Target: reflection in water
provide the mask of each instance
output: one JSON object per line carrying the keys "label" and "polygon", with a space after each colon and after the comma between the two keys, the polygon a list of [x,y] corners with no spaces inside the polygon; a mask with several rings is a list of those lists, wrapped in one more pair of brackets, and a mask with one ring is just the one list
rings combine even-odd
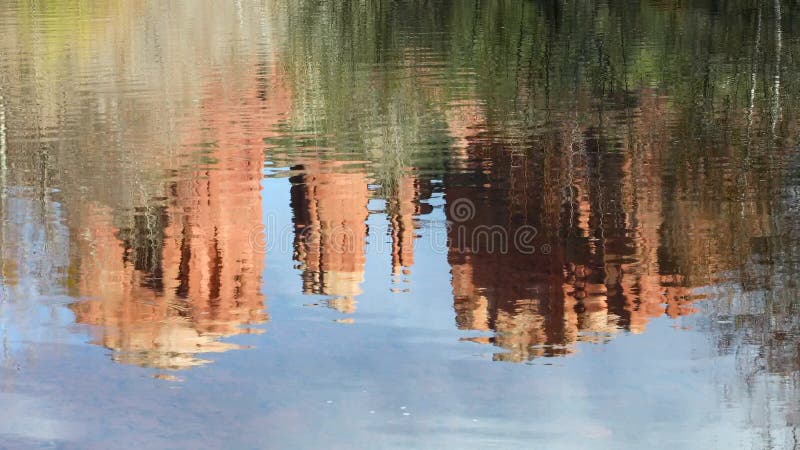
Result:
{"label": "reflection in water", "polygon": [[[238,346],[217,341],[219,337],[262,331],[248,326],[266,321],[261,284],[264,257],[257,243],[263,241],[260,185],[263,157],[260,139],[253,134],[255,130],[270,130],[277,122],[289,103],[280,90],[267,106],[256,87],[232,92],[217,84],[207,86],[199,124],[193,124],[183,138],[188,148],[211,148],[203,153],[204,162],[193,163],[201,168],[178,171],[175,181],[168,182],[163,197],[153,201],[159,205],[137,208],[130,228],[114,228],[108,211],[86,210],[82,232],[87,238],[79,239],[73,272],[77,273],[73,296],[90,299],[71,304],[77,322],[95,326],[95,342],[116,351],[115,360],[152,367],[177,369],[205,362],[195,354],[226,351]],[[244,79],[255,80],[254,72]]]}
{"label": "reflection in water", "polygon": [[[395,184],[389,187],[391,191],[388,195],[386,211],[389,221],[389,227],[391,238],[391,268],[394,281],[404,282],[410,274],[414,261],[414,240],[418,237],[417,230],[419,226],[415,218],[419,216],[430,212],[430,207],[420,202],[430,197],[429,189],[416,176],[409,174],[402,174]],[[399,291],[405,291],[401,287]]]}
{"label": "reflection in water", "polygon": [[[513,24],[520,34],[515,59],[502,69],[488,64],[508,50],[503,40],[516,30],[490,30],[490,17],[503,21],[514,8],[495,6],[468,19],[460,17],[470,9],[455,8],[452,13],[486,35],[484,50],[470,49],[474,57],[431,63],[451,52],[432,43],[390,42],[382,53],[343,53],[347,46],[330,47],[325,33],[282,34],[283,57],[243,48],[233,77],[215,68],[187,84],[169,77],[164,82],[202,93],[198,119],[175,120],[175,111],[186,107],[183,98],[171,97],[149,117],[141,117],[136,92],[126,93],[127,108],[103,97],[90,111],[107,133],[92,133],[80,123],[62,124],[52,92],[36,92],[49,107],[21,115],[39,115],[39,130],[13,125],[20,147],[39,161],[18,159],[20,182],[40,181],[65,186],[74,217],[70,293],[85,299],[71,305],[79,322],[99,325],[97,341],[124,354],[159,353],[185,355],[229,348],[214,338],[239,332],[239,326],[262,320],[258,278],[264,263],[252,247],[261,213],[259,192],[264,139],[276,162],[293,164],[291,198],[295,232],[295,257],[302,272],[302,293],[326,295],[328,306],[352,314],[365,277],[368,200],[383,198],[390,231],[392,274],[397,280],[411,273],[418,216],[430,211],[423,202],[441,174],[445,201],[470,200],[477,214],[447,230],[456,321],[460,329],[496,332],[488,340],[508,351],[496,357],[519,362],[534,356],[570,353],[576,341],[603,341],[622,329],[640,333],[652,317],[690,314],[697,289],[720,281],[728,271],[742,267],[749,253],[741,237],[770,236],[774,183],[764,176],[783,163],[762,158],[779,132],[793,130],[792,109],[780,107],[782,29],[777,24],[772,38],[764,31],[767,11],[759,5],[752,53],[744,52],[742,64],[751,66],[747,95],[718,94],[688,78],[672,77],[669,96],[646,82],[662,69],[642,63],[645,73],[635,73],[624,61],[632,51],[615,29],[594,45],[601,59],[575,58],[555,36],[541,44],[524,37],[538,32],[533,24]],[[167,172],[166,182],[135,162],[98,160],[125,188],[112,190],[46,137],[49,132],[82,142],[89,137],[123,149],[127,140],[152,155],[151,165]],[[491,248],[495,230],[503,230],[509,243],[526,226],[535,230],[536,252]],[[564,18],[558,8],[528,11],[534,24],[550,26],[557,37],[561,21],[591,21],[590,17]],[[384,12],[339,9],[330,4],[317,13],[344,24],[354,12],[374,21]],[[375,66],[376,70],[342,70],[350,82],[331,77],[331,67],[344,61]],[[477,93],[463,77],[505,80],[487,93]],[[245,43],[266,30],[260,11],[242,31]],[[85,42],[80,46],[110,61],[119,49]],[[59,27],[46,27],[46,45],[55,45],[67,34]],[[43,85],[58,85],[69,76],[42,69]],[[282,5],[313,29],[320,27],[305,10]],[[155,12],[125,10],[93,13],[133,18]],[[160,71],[176,72],[180,42]],[[165,331],[161,327],[196,335],[181,345]],[[148,45],[136,41],[143,61],[157,61]],[[49,170],[55,163],[65,167],[65,172],[36,176],[36,166]],[[145,66],[125,75],[130,85],[153,67]],[[389,16],[391,31],[406,26],[403,14]],[[3,155],[6,159],[6,99],[2,103]],[[774,78],[774,85],[759,95],[758,78]],[[10,60],[7,73],[24,73],[20,60]],[[458,43],[464,31],[456,27],[444,42]],[[449,82],[440,77],[449,64],[459,74]],[[157,151],[164,144],[182,149],[178,156]],[[465,247],[464,236],[481,236],[476,248]],[[695,237],[712,235],[722,237],[697,246]],[[700,98],[700,103],[685,103],[683,89]],[[165,126],[169,132],[151,140],[146,134]],[[430,143],[450,141],[447,151],[433,150]],[[80,60],[74,72],[87,71],[92,63]],[[282,17],[271,18],[274,29],[285,28]],[[566,76],[573,69],[586,72],[588,78]],[[602,15],[623,14],[610,4]],[[18,48],[37,44],[18,37]],[[219,60],[210,43],[208,61]],[[738,125],[747,130],[745,137],[733,132]],[[29,145],[37,141],[46,147],[37,151]],[[239,12],[223,20],[242,21]],[[774,64],[757,67],[758,57]],[[712,186],[727,188],[723,198]],[[88,72],[98,85],[100,72]],[[571,101],[559,94],[573,91]],[[652,51],[678,52],[653,46]]]}
{"label": "reflection in water", "polygon": [[295,243],[295,259],[299,262],[302,273],[302,291],[307,294],[321,294],[329,297],[327,305],[344,313],[355,312],[355,297],[361,293],[360,285],[364,278],[367,206],[369,195],[366,176],[362,173],[337,172],[335,163],[311,160],[293,169],[303,172],[292,178],[292,206],[294,213]]}
{"label": "reflection in water", "polygon": [[[498,333],[488,340],[509,351],[495,356],[502,360],[520,361],[536,356],[571,353],[575,341],[603,341],[622,329],[642,333],[649,319],[665,315],[677,317],[694,311],[689,304],[695,299],[690,286],[683,284],[681,275],[660,271],[658,252],[663,210],[663,187],[654,172],[663,168],[658,159],[668,133],[658,118],[665,114],[663,102],[647,91],[641,93],[641,105],[632,112],[634,118],[626,125],[634,142],[620,144],[634,151],[621,153],[601,128],[580,129],[576,123],[567,123],[565,132],[542,137],[533,152],[516,152],[492,145],[479,135],[471,138],[461,170],[446,177],[445,189],[449,204],[468,198],[476,213],[473,217],[458,217],[455,209],[448,210],[450,219],[459,224],[450,229],[450,253],[458,327]],[[522,240],[527,226],[533,235],[531,243]]]}
{"label": "reflection in water", "polygon": [[[760,429],[799,424],[790,402],[797,400],[800,362],[796,276],[800,238],[798,223],[798,55],[797,2],[747,0],[733,3],[500,1],[350,2],[299,0],[238,1],[222,7],[214,2],[18,2],[0,13],[0,121],[1,303],[5,363],[55,328],[91,334],[90,342],[111,349],[113,361],[160,369],[188,369],[237,346],[229,338],[266,329],[268,292],[273,331],[250,341],[280,344],[222,356],[290,354],[274,361],[301,372],[320,348],[346,363],[334,366],[342,380],[370,366],[375,383],[396,384],[389,371],[414,379],[416,366],[460,374],[453,386],[414,387],[420,397],[454,391],[449,406],[470,398],[491,413],[493,407],[526,413],[513,397],[536,386],[537,364],[456,365],[487,348],[495,361],[523,362],[570,354],[557,376],[581,377],[576,367],[592,358],[583,349],[607,351],[608,362],[630,367],[634,345],[653,345],[666,322],[711,344],[715,357],[733,359],[739,382],[726,385],[718,403],[748,400]],[[266,254],[258,243],[282,239],[280,227],[263,228],[268,211],[284,211],[291,250]],[[636,402],[639,398],[615,385],[580,395]],[[525,381],[496,396],[485,381],[514,374]],[[303,416],[302,403],[278,398],[282,421]],[[262,377],[255,369],[217,364],[207,372],[231,370],[242,379]],[[333,332],[315,320],[328,314],[354,327]],[[688,367],[712,359],[688,346],[682,360]],[[335,311],[296,308],[315,295]],[[284,379],[271,386],[252,383],[269,396],[293,384]],[[526,425],[507,418],[518,448]],[[70,328],[42,314],[69,314]],[[300,386],[327,398],[332,387]]]}
{"label": "reflection in water", "polygon": [[[366,173],[347,168],[342,164],[308,158],[292,169],[299,174],[292,177],[291,200],[294,224],[294,259],[300,263],[303,293],[326,295],[326,305],[343,313],[356,312],[356,297],[363,292],[360,286],[364,279],[366,253],[368,202],[371,197]],[[408,276],[414,259],[414,243],[417,225],[414,219],[424,208],[418,203],[422,194],[420,185],[413,175],[401,175],[394,185],[387,186],[380,194],[386,197],[386,213],[390,224],[391,256],[391,270],[394,277]]]}

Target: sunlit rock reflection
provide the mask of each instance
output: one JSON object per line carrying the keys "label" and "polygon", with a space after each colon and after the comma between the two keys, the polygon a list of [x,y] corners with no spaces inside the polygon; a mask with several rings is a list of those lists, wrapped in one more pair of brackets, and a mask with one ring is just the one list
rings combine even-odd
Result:
{"label": "sunlit rock reflection", "polygon": [[[668,133],[659,117],[665,107],[648,91],[642,92],[641,112],[627,126],[634,131],[631,153],[617,152],[614,141],[610,141],[594,128],[582,129],[567,121],[561,133],[540,136],[532,154],[507,146],[493,145],[478,134],[461,138],[468,143],[461,163],[462,172],[448,175],[446,193],[449,205],[468,200],[475,214],[465,218],[447,208],[448,218],[453,224],[449,231],[449,250],[457,325],[463,330],[492,331],[494,336],[470,338],[474,342],[489,342],[503,349],[493,357],[507,361],[522,361],[539,356],[554,356],[575,352],[577,342],[604,342],[623,330],[635,333],[643,332],[649,320],[662,316],[676,317],[694,312],[691,303],[699,297],[680,275],[660,270],[659,252],[664,209],[662,181],[654,171],[663,170],[665,162],[659,160]],[[513,237],[526,226],[535,230],[534,245],[522,248]],[[473,130],[482,128],[477,124],[451,126],[457,130]]]}
{"label": "sunlit rock reflection", "polygon": [[[152,201],[153,205],[137,209],[129,225],[116,228],[111,212],[106,209],[89,207],[84,213],[84,225],[74,260],[74,295],[87,299],[70,305],[78,323],[93,325],[94,342],[114,350],[114,359],[120,362],[167,369],[178,369],[208,362],[197,355],[225,351],[240,347],[219,339],[239,334],[263,332],[257,325],[268,320],[261,288],[261,276],[264,266],[262,212],[260,186],[263,157],[261,134],[275,125],[288,105],[285,93],[278,89],[268,106],[259,96],[258,87],[249,88],[242,100],[219,84],[207,87],[200,121],[183,136],[189,159],[199,154],[196,148],[203,149],[201,168],[179,171],[173,180],[166,183],[164,197]],[[256,80],[253,72],[244,80]]]}
{"label": "sunlit rock reflection", "polygon": [[294,213],[295,241],[295,259],[299,261],[302,274],[302,291],[307,294],[320,294],[326,296],[328,306],[344,313],[353,313],[357,307],[355,297],[361,293],[361,284],[364,278],[365,252],[367,229],[366,223],[369,194],[366,175],[358,172],[342,171],[342,164],[310,160],[294,168],[301,173],[292,178],[292,205]]}

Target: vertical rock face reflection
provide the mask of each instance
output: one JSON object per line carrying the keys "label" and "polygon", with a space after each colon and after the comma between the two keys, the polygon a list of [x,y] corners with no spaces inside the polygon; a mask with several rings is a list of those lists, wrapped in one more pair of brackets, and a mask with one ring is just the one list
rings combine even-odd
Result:
{"label": "vertical rock face reflection", "polygon": [[430,212],[430,207],[420,203],[420,200],[429,196],[429,192],[426,192],[425,185],[417,176],[410,174],[404,174],[398,179],[393,193],[391,193],[387,201],[387,212],[391,242],[391,271],[396,281],[398,277],[408,276],[414,263],[414,242],[417,237],[417,226],[416,217]]}
{"label": "vertical rock face reflection", "polygon": [[[472,207],[466,217],[454,206],[447,209],[448,220],[454,225],[449,229],[449,259],[452,269],[456,322],[460,329],[496,332],[493,337],[469,339],[478,342],[490,342],[505,350],[494,355],[499,360],[521,361],[537,356],[559,355],[572,352],[577,341],[603,341],[623,329],[639,334],[651,318],[667,315],[674,317],[691,313],[692,290],[679,275],[660,271],[658,251],[663,218],[662,185],[656,170],[663,170],[664,161],[660,161],[668,134],[657,119],[664,105],[643,91],[640,111],[631,127],[634,131],[632,143],[611,141],[596,129],[566,125],[562,132],[541,136],[532,151],[520,151],[486,141],[480,133],[466,139],[468,145],[460,172],[446,176],[446,200],[451,206],[466,200]],[[635,148],[634,152],[619,152],[617,145]],[[450,128],[475,129],[479,126]]]}
{"label": "vertical rock face reflection", "polygon": [[[356,312],[356,298],[362,292],[361,285],[365,277],[368,202],[373,194],[369,190],[369,180],[365,173],[353,170],[343,163],[326,161],[305,156],[302,163],[292,168],[298,173],[291,178],[291,201],[294,225],[294,259],[298,262],[301,273],[303,293],[327,296],[326,305],[343,313]],[[418,203],[423,191],[416,176],[407,174],[399,177],[383,194],[386,199],[386,211],[391,242],[391,273],[396,278],[409,275],[414,259],[414,241],[416,237],[416,216],[426,210]],[[394,293],[404,288],[393,288]]]}
{"label": "vertical rock face reflection", "polygon": [[201,148],[205,163],[192,162],[190,169],[181,170],[166,184],[163,197],[152,200],[154,205],[137,209],[129,227],[115,228],[110,211],[90,206],[83,214],[87,218],[84,230],[92,239],[75,239],[80,243],[75,260],[78,275],[74,295],[88,299],[71,305],[78,323],[93,325],[96,342],[115,351],[114,358],[121,362],[161,368],[177,369],[206,362],[196,354],[230,350],[237,345],[218,341],[221,337],[262,331],[251,326],[267,321],[260,277],[264,266],[261,190],[263,151],[261,136],[275,125],[289,104],[288,94],[279,90],[270,99],[269,108],[254,89],[245,90],[244,98],[218,84],[211,84],[207,90],[200,119],[182,138],[189,150],[188,157],[195,157]]}
{"label": "vertical rock face reflection", "polygon": [[365,251],[367,232],[367,203],[369,199],[368,183],[365,173],[343,171],[340,163],[322,161],[309,158],[306,162],[293,168],[302,173],[292,178],[291,201],[294,216],[295,238],[295,259],[299,262],[302,273],[302,291],[307,294],[320,294],[328,297],[327,305],[344,313],[353,313],[356,307],[355,297],[362,292],[360,286],[364,279]]}

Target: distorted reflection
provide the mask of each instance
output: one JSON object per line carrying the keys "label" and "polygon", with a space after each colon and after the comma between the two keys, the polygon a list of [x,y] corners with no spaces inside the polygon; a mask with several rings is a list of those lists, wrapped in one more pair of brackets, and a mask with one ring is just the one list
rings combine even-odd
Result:
{"label": "distorted reflection", "polygon": [[[116,2],[16,0],[0,10],[0,322],[5,363],[39,342],[76,344],[74,374],[94,372],[98,356],[115,375],[144,372],[140,368],[107,363],[104,347],[115,362],[158,369],[182,369],[222,360],[186,377],[210,386],[221,373],[256,389],[261,397],[226,399],[231,388],[217,386],[226,408],[243,408],[242,437],[271,420],[329,426],[312,404],[340,392],[353,402],[325,403],[364,432],[421,437],[420,428],[380,428],[362,418],[379,395],[413,396],[431,412],[455,406],[453,434],[472,437],[485,431],[472,417],[493,415],[510,448],[531,446],[519,417],[556,396],[581,395],[585,402],[566,402],[552,422],[571,433],[563,418],[577,411],[594,417],[611,396],[631,405],[612,412],[639,416],[639,398],[623,382],[592,386],[597,367],[614,377],[634,365],[663,388],[662,372],[677,369],[692,389],[718,389],[717,376],[728,376],[718,399],[678,399],[672,407],[724,418],[716,432],[725,435],[739,424],[721,412],[723,402],[771,413],[746,416],[772,436],[775,424],[800,426],[793,404],[800,392],[800,329],[797,276],[800,265],[800,87],[796,74],[800,56],[800,2],[784,0],[674,2],[463,0],[341,2],[324,0]],[[682,340],[668,357],[635,353]],[[317,384],[289,379],[321,371],[333,374]],[[40,361],[63,363],[51,348]],[[217,446],[256,447],[244,439]],[[672,415],[677,428],[696,418]],[[422,375],[437,382],[404,385]],[[433,446],[411,439],[396,446]],[[559,365],[554,376],[539,365]],[[309,444],[295,432],[290,443]],[[251,345],[253,350],[219,354]]]}
{"label": "distorted reflection", "polygon": [[[532,152],[492,145],[479,135],[467,139],[466,155],[459,170],[446,176],[445,191],[449,203],[467,199],[474,205],[474,217],[457,217],[457,210],[447,209],[449,219],[458,224],[450,229],[450,248],[448,259],[452,267],[454,299],[458,327],[469,330],[495,331],[495,337],[471,339],[477,342],[491,342],[505,350],[494,355],[497,360],[521,361],[537,356],[561,355],[573,352],[577,341],[602,342],[621,330],[642,333],[649,319],[665,315],[675,317],[693,312],[691,303],[696,297],[678,274],[668,274],[659,270],[658,252],[663,210],[663,188],[655,173],[662,169],[657,158],[668,132],[659,120],[665,106],[650,92],[640,92],[640,106],[629,112],[634,118],[628,125],[630,142],[613,142],[597,124],[566,122],[560,131],[539,137]],[[514,242],[524,227],[532,227],[532,242]],[[612,121],[625,119],[613,116],[600,119]],[[635,150],[622,153],[615,145]]]}
{"label": "distorted reflection", "polygon": [[324,162],[310,156],[309,161],[293,168],[301,173],[292,178],[291,202],[294,215],[295,241],[295,259],[299,262],[302,273],[302,293],[324,295],[328,306],[344,313],[353,313],[357,307],[355,297],[361,293],[360,286],[364,279],[365,251],[367,228],[367,204],[369,197],[366,175],[362,173],[337,170],[341,164]]}
{"label": "distorted reflection", "polygon": [[[356,297],[363,292],[360,286],[363,282],[366,259],[368,201],[376,195],[369,190],[369,180],[364,172],[352,168],[352,164],[330,162],[305,156],[302,163],[292,168],[296,175],[292,176],[291,200],[294,228],[294,258],[300,265],[303,294],[317,294],[325,297],[325,305],[343,313],[354,313],[356,309]],[[418,227],[414,218],[426,209],[419,202],[422,193],[420,184],[414,175],[405,174],[398,177],[393,183],[385,185],[378,195],[385,198],[391,245],[391,273],[396,281],[402,282],[401,277],[409,275],[414,258],[414,241]],[[397,292],[404,288],[392,288]]]}
{"label": "distorted reflection", "polygon": [[[386,212],[391,240],[391,272],[395,283],[405,283],[411,272],[411,267],[414,263],[414,241],[418,236],[417,232],[419,225],[416,218],[430,212],[430,206],[420,201],[430,198],[430,191],[429,184],[423,182],[416,176],[412,174],[402,174],[395,184],[390,185],[386,207]],[[409,292],[407,287],[392,288],[392,292]]]}
{"label": "distorted reflection", "polygon": [[[286,94],[279,89],[274,91],[268,108],[257,85],[233,92],[219,83],[206,86],[199,123],[191,125],[182,136],[187,159],[201,157],[204,162],[193,160],[189,169],[177,169],[174,178],[164,187],[164,195],[152,205],[137,208],[128,226],[114,227],[110,211],[89,206],[82,216],[86,218],[71,271],[75,276],[73,295],[87,299],[70,305],[78,323],[94,325],[95,342],[113,350],[116,361],[166,369],[178,369],[207,362],[196,354],[227,351],[239,346],[219,341],[220,337],[263,331],[252,326],[267,321],[260,277],[264,266],[262,215],[260,184],[263,161],[261,134],[276,125],[288,104]],[[254,69],[243,78],[255,82],[256,74]]]}

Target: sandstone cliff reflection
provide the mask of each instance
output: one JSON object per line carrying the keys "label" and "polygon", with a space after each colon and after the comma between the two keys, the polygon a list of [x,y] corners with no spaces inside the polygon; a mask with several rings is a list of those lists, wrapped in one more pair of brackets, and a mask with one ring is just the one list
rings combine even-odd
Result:
{"label": "sandstone cliff reflection", "polygon": [[[457,326],[462,330],[493,331],[493,336],[466,338],[474,342],[491,343],[503,349],[493,355],[496,360],[520,362],[539,356],[555,356],[573,353],[577,342],[604,342],[622,330],[641,334],[650,319],[666,315],[673,318],[694,312],[691,304],[697,297],[679,273],[667,273],[659,268],[660,230],[663,224],[662,183],[656,172],[664,167],[659,159],[667,133],[657,119],[664,106],[644,93],[637,123],[632,124],[637,153],[617,152],[614,142],[603,137],[604,132],[567,123],[561,131],[539,137],[532,151],[518,151],[505,145],[497,145],[477,134],[460,138],[467,143],[460,170],[445,177],[445,193],[448,204],[468,199],[475,217],[454,217],[457,211],[447,208],[448,219],[457,226],[449,228],[449,251]],[[512,239],[523,226],[536,230],[533,248],[522,248]],[[480,124],[455,124],[450,129],[480,129]],[[506,239],[503,249],[492,239]],[[490,233],[502,229],[502,236]]]}
{"label": "sandstone cliff reflection", "polygon": [[[449,135],[448,166],[439,180],[411,163],[394,165],[303,145],[266,154],[291,168],[289,203],[292,213],[292,250],[299,272],[298,291],[323,297],[323,304],[348,316],[337,321],[353,324],[367,274],[370,200],[381,199],[391,250],[380,255],[389,265],[393,293],[411,292],[405,281],[413,269],[420,217],[432,211],[426,201],[435,192],[443,197],[447,232],[446,261],[450,268],[455,322],[466,340],[498,346],[494,359],[515,362],[574,353],[579,342],[605,342],[621,332],[642,333],[652,319],[664,316],[675,318],[693,313],[697,288],[711,282],[713,275],[740,265],[741,256],[719,246],[700,253],[680,239],[681,234],[711,235],[711,225],[724,224],[725,215],[710,200],[701,205],[682,200],[693,195],[692,186],[670,176],[671,167],[682,163],[673,147],[674,131],[660,118],[669,114],[667,103],[655,93],[645,89],[635,93],[637,105],[629,116],[580,121],[565,114],[558,124],[532,135],[513,135],[508,124],[491,123],[479,105],[459,104],[448,110],[442,130]],[[264,138],[286,138],[273,129],[292,112],[292,92],[279,83],[267,93],[262,85],[231,92],[221,81],[207,85],[199,119],[181,138],[189,152],[160,197],[139,208],[128,223],[118,224],[112,211],[96,206],[86,207],[83,231],[92,238],[81,241],[75,260],[75,295],[89,299],[71,305],[79,323],[95,325],[95,342],[114,350],[118,361],[162,368],[179,368],[206,362],[196,355],[237,348],[219,338],[259,330],[249,326],[267,321],[260,286],[264,255],[251,244],[264,238],[256,233],[262,222],[260,183],[265,157]],[[492,230],[501,229],[509,241],[526,226],[536,230],[536,252],[523,252],[511,242],[504,248],[491,248]],[[752,198],[748,217],[755,228],[738,230],[729,241],[763,233],[765,198]],[[264,67],[255,67],[240,80],[281,80],[277,71],[261,77]],[[465,200],[475,209],[469,217],[453,217],[453,205]],[[719,180],[697,180],[726,183],[743,175],[732,171]],[[482,244],[463,239],[489,231]],[[606,129],[604,123],[622,123],[619,129]],[[376,146],[392,148],[378,138]]]}
{"label": "sandstone cliff reflection", "polygon": [[[294,257],[301,272],[303,294],[325,295],[325,305],[346,314],[356,312],[356,297],[362,293],[361,286],[365,278],[368,202],[373,195],[369,189],[369,180],[366,173],[353,169],[351,164],[323,160],[306,155],[301,163],[292,168],[298,174],[291,178],[291,201],[294,229]],[[408,275],[414,259],[415,217],[423,210],[419,203],[420,185],[414,175],[402,175],[384,192],[391,239],[391,272],[394,277]]]}
{"label": "sandstone cliff reflection", "polygon": [[[245,89],[244,95],[219,82],[208,86],[199,123],[192,126],[181,138],[189,152],[182,156],[188,169],[178,170],[173,180],[166,184],[163,197],[154,199],[151,205],[138,208],[127,226],[115,226],[112,211],[89,205],[83,213],[85,224],[82,232],[89,239],[74,239],[79,244],[73,259],[75,297],[87,299],[70,305],[78,323],[92,325],[93,342],[113,350],[114,361],[163,369],[179,369],[209,362],[199,355],[241,348],[220,339],[239,334],[264,332],[256,326],[268,320],[261,288],[261,277],[264,266],[263,249],[253,243],[263,242],[261,190],[262,169],[264,162],[262,135],[279,120],[289,103],[288,93],[277,89],[270,98],[269,109],[257,87]],[[247,71],[244,79],[255,80],[255,74]]]}
{"label": "sandstone cliff reflection", "polygon": [[[567,122],[559,131],[537,137],[534,151],[523,151],[513,144],[494,141],[478,108],[466,106],[453,111],[447,124],[454,142],[452,167],[441,182],[447,228],[447,261],[451,269],[455,323],[460,330],[490,332],[492,336],[464,337],[473,342],[492,344],[500,348],[493,358],[517,363],[541,356],[556,356],[574,353],[577,342],[605,342],[622,331],[642,333],[651,319],[664,316],[675,318],[695,312],[692,303],[699,298],[683,271],[666,264],[677,249],[665,246],[663,234],[671,229],[664,219],[664,181],[659,174],[667,163],[663,158],[669,132],[657,119],[667,106],[644,90],[635,120],[629,124],[631,142],[619,142],[602,136],[604,131]],[[326,296],[325,305],[344,313],[354,314],[365,277],[368,206],[371,197],[383,199],[392,255],[381,252],[373,257],[391,258],[391,276],[401,278],[412,270],[419,217],[431,211],[425,200],[433,189],[431,181],[404,172],[389,180],[383,190],[370,191],[371,176],[358,164],[329,160],[308,150],[293,169],[291,197],[294,225],[294,257],[302,274],[302,293]],[[522,251],[512,240],[526,226],[536,230],[537,251]],[[471,205],[470,217],[456,216],[459,201]],[[616,146],[636,147],[636,152],[617,152]],[[731,263],[721,256],[719,267]],[[391,292],[408,292],[407,288],[393,288]]]}
{"label": "sandstone cliff reflection", "polygon": [[295,242],[295,259],[300,262],[299,267],[302,273],[302,292],[306,294],[319,294],[327,296],[327,305],[344,313],[353,313],[356,307],[355,297],[361,293],[360,286],[364,279],[365,249],[367,230],[367,204],[369,197],[366,174],[357,172],[342,171],[342,164],[309,158],[306,162],[293,168],[301,174],[292,178],[291,201],[294,214]]}

